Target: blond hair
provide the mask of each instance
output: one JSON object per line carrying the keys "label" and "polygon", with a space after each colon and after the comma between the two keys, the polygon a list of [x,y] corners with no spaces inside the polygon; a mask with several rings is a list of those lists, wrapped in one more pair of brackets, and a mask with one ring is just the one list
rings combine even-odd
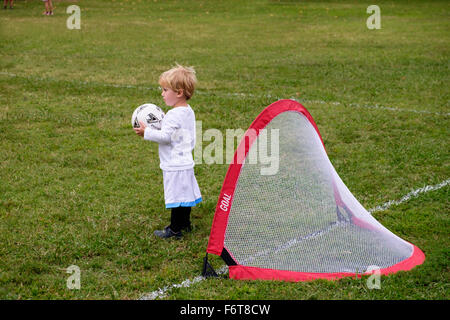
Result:
{"label": "blond hair", "polygon": [[193,67],[185,67],[176,63],[176,66],[165,72],[161,74],[159,79],[159,83],[162,87],[166,87],[171,89],[174,91],[179,92],[179,90],[183,90],[183,93],[187,101],[192,97],[197,81],[195,73],[196,73]]}

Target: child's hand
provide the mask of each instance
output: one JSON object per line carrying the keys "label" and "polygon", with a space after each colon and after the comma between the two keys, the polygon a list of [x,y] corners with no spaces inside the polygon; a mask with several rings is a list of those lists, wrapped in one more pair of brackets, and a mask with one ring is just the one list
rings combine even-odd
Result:
{"label": "child's hand", "polygon": [[138,135],[142,137],[144,136],[144,134],[146,126],[144,122],[140,121],[139,120],[140,127],[138,128],[134,128],[134,130],[136,133]]}

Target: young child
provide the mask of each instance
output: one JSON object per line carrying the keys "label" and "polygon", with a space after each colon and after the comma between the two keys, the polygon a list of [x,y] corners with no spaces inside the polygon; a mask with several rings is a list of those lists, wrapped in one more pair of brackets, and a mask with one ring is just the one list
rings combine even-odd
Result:
{"label": "young child", "polygon": [[193,95],[196,82],[195,69],[179,65],[161,74],[159,81],[162,91],[162,96],[166,105],[172,107],[163,118],[161,125],[161,130],[153,130],[140,121],[140,128],[134,128],[135,132],[146,140],[157,142],[159,146],[160,167],[163,172],[164,194],[166,208],[171,208],[171,224],[162,230],[158,230],[153,233],[160,238],[167,238],[174,237],[179,239],[182,235],[182,230],[191,231],[192,227],[190,219],[191,207],[202,201],[200,190],[194,174],[194,163],[192,154],[195,144],[196,130],[195,113],[187,102]]}
{"label": "young child", "polygon": [[11,9],[13,9],[13,0],[8,0],[4,0],[4,9],[8,9],[7,8],[8,1],[9,1],[10,10]]}
{"label": "young child", "polygon": [[45,3],[45,12],[44,10],[43,15],[53,15],[53,9],[52,0],[43,0]]}

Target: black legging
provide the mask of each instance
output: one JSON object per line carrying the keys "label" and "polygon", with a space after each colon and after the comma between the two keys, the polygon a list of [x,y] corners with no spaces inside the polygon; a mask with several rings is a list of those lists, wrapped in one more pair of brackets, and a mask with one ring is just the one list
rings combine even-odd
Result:
{"label": "black legging", "polygon": [[190,220],[191,207],[177,207],[171,209],[171,222],[170,227],[174,232],[178,232],[185,228],[189,227],[191,223]]}

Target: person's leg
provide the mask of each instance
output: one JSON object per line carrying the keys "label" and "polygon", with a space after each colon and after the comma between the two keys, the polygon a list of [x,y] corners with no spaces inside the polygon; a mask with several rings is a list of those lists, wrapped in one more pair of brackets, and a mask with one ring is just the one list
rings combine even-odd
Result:
{"label": "person's leg", "polygon": [[9,0],[10,7],[12,10],[13,6],[13,0]]}
{"label": "person's leg", "polygon": [[180,232],[183,226],[183,207],[178,207],[176,208],[172,208],[171,211],[171,223],[169,227],[175,232]]}
{"label": "person's leg", "polygon": [[182,206],[175,208],[172,209],[171,218],[171,225],[169,226],[172,230],[176,232],[184,230],[189,231],[193,230],[192,229],[191,223],[190,219],[191,207],[180,207]]}
{"label": "person's leg", "polygon": [[49,13],[53,13],[53,9],[52,0],[48,0],[47,3],[48,1],[49,9]]}
{"label": "person's leg", "polygon": [[191,209],[191,207],[183,207],[182,214],[182,225],[181,229],[189,232],[190,231],[192,230],[192,227],[190,219]]}
{"label": "person's leg", "polygon": [[7,6],[8,0],[4,0],[4,9],[7,9]]}

